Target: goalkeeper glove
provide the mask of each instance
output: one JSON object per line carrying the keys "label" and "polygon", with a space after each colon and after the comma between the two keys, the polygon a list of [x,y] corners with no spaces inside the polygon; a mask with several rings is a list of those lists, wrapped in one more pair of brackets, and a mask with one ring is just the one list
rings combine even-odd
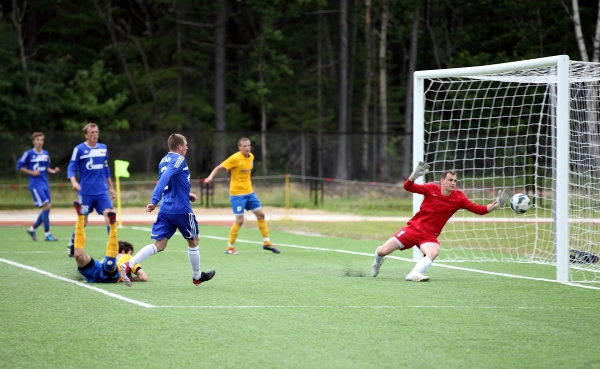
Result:
{"label": "goalkeeper glove", "polygon": [[420,161],[419,161],[417,166],[414,170],[409,177],[409,180],[414,182],[416,179],[428,173],[429,173],[429,171],[430,165],[424,162]]}
{"label": "goalkeeper glove", "polygon": [[496,209],[503,206],[509,198],[510,198],[511,194],[507,187],[498,192],[498,196],[494,202],[493,203],[494,209]]}

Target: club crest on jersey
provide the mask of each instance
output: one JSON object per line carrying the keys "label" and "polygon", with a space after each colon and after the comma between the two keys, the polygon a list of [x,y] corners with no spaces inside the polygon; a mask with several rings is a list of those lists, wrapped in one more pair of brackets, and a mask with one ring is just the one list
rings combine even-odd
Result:
{"label": "club crest on jersey", "polygon": [[94,164],[93,160],[91,157],[86,163],[86,169],[89,170],[95,170],[102,169],[104,168],[104,164]]}

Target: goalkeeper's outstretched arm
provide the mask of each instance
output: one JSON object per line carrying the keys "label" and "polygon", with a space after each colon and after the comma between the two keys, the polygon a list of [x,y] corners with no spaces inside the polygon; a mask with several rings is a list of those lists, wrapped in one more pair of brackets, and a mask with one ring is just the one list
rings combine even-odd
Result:
{"label": "goalkeeper's outstretched arm", "polygon": [[488,213],[493,211],[503,206],[510,197],[512,193],[507,189],[509,188],[504,188],[498,192],[498,195],[494,202],[488,205],[487,206]]}

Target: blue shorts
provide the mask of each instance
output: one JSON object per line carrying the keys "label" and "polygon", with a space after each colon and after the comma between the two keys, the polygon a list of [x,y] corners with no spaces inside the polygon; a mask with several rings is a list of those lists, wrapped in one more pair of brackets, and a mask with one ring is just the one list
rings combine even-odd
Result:
{"label": "blue shorts", "polygon": [[29,188],[33,198],[34,204],[37,207],[41,207],[46,203],[50,203],[51,199],[50,192],[48,188],[38,187]]}
{"label": "blue shorts", "polygon": [[186,239],[193,240],[199,235],[198,224],[196,219],[194,213],[180,214],[164,214],[159,212],[156,220],[153,225],[150,239],[160,240],[166,238],[170,239],[177,229],[182,235]]}
{"label": "blue shorts", "polygon": [[110,273],[104,270],[104,264],[92,258],[89,264],[83,267],[77,267],[80,274],[84,276],[87,282],[92,283],[117,283],[120,278],[119,268],[117,267],[114,272]]}
{"label": "blue shorts", "polygon": [[243,215],[245,210],[255,211],[261,209],[262,205],[258,198],[254,193],[251,193],[246,195],[230,196],[230,200],[232,208],[234,215]]}
{"label": "blue shorts", "polygon": [[98,214],[102,214],[107,209],[113,209],[112,203],[107,193],[101,195],[79,195],[79,200],[84,207],[87,208],[88,213],[91,213],[95,209]]}

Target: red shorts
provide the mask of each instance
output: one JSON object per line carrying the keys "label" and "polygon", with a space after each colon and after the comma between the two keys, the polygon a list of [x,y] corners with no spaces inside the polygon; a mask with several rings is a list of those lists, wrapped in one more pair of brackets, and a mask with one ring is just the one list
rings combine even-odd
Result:
{"label": "red shorts", "polygon": [[407,226],[396,232],[393,236],[397,241],[401,243],[400,250],[404,250],[417,246],[419,249],[423,243],[430,243],[428,242],[439,244],[438,239],[433,235],[422,232],[417,229],[413,227]]}

